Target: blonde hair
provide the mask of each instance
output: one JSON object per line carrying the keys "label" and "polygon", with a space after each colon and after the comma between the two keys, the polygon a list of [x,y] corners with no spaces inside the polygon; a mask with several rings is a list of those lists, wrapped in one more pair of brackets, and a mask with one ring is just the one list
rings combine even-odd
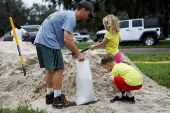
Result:
{"label": "blonde hair", "polygon": [[116,16],[112,15],[109,15],[103,18],[103,24],[104,26],[108,26],[109,27],[110,26],[111,27],[110,30],[111,33],[115,34],[119,33],[119,29],[118,18]]}
{"label": "blonde hair", "polygon": [[115,58],[112,54],[108,53],[109,54],[104,54],[101,60],[100,65],[106,65],[108,63],[114,63],[115,62]]}

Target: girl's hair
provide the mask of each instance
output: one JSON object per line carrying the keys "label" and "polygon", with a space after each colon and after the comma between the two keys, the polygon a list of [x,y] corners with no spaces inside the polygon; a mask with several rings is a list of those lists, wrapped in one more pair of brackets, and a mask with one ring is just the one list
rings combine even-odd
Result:
{"label": "girl's hair", "polygon": [[103,55],[103,57],[102,57],[100,65],[106,65],[107,63],[111,63],[115,62],[115,58],[112,54],[108,53],[108,54]]}
{"label": "girl's hair", "polygon": [[0,29],[0,33],[2,33],[2,36],[0,36],[1,37],[5,35],[4,34],[3,29]]}
{"label": "girl's hair", "polygon": [[18,23],[14,23],[14,25],[15,25],[17,29],[21,29],[22,28],[18,25],[16,24]]}
{"label": "girl's hair", "polygon": [[103,24],[104,26],[108,26],[109,27],[110,26],[111,27],[110,30],[111,33],[115,34],[119,33],[119,29],[118,18],[116,16],[112,15],[109,15],[103,18]]}

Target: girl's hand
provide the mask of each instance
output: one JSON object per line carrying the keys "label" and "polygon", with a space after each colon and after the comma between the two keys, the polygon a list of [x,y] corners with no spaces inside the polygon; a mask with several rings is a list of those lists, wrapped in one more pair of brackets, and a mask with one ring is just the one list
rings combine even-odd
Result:
{"label": "girl's hand", "polygon": [[95,45],[91,45],[90,48],[90,50],[94,50],[95,49]]}

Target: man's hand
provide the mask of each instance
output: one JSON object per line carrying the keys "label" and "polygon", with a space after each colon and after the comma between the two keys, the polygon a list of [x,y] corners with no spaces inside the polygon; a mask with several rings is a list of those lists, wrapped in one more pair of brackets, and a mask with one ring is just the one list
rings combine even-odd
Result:
{"label": "man's hand", "polygon": [[83,54],[81,53],[77,54],[75,54],[75,56],[79,61],[80,62],[84,61],[85,58]]}
{"label": "man's hand", "polygon": [[75,57],[80,61],[84,61],[85,58],[83,54],[79,51],[74,42],[72,34],[65,30],[64,33],[64,40],[67,48],[73,53],[75,53]]}

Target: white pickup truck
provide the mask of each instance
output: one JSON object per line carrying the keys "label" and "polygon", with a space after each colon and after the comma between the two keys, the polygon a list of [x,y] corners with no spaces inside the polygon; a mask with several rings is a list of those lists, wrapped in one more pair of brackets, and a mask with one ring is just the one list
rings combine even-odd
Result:
{"label": "white pickup truck", "polygon": [[90,35],[81,35],[81,34],[77,32],[73,32],[72,34],[74,38],[76,38],[77,41],[82,42],[86,42],[90,39]]}

